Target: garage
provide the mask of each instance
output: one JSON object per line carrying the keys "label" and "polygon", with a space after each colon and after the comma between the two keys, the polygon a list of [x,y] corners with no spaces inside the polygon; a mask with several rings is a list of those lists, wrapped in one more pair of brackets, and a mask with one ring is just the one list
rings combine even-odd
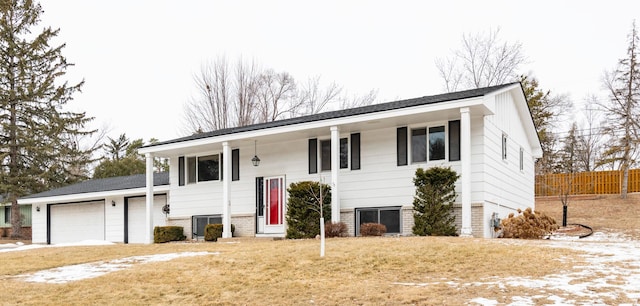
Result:
{"label": "garage", "polygon": [[49,213],[49,243],[54,244],[82,241],[83,240],[105,240],[105,205],[103,200],[98,201],[84,202],[65,204],[61,204],[49,205],[50,212]]}
{"label": "garage", "polygon": [[[125,239],[125,243],[146,243],[146,197],[142,196],[143,197],[132,197],[126,199],[127,213],[127,225]],[[157,195],[154,197],[153,218],[153,222],[154,226],[164,226],[166,223],[165,215],[162,208],[167,203],[166,199],[166,195]]]}

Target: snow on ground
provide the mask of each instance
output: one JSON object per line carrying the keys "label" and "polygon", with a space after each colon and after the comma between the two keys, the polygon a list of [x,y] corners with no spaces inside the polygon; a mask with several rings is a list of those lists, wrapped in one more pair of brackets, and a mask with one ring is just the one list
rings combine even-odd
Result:
{"label": "snow on ground", "polygon": [[103,261],[66,266],[40,271],[34,273],[15,276],[17,278],[22,279],[27,282],[46,283],[52,283],[59,284],[86,279],[93,278],[109,273],[129,268],[135,265],[156,262],[169,261],[177,258],[210,255],[217,255],[220,253],[204,252],[183,252],[179,253],[174,253],[150,255],[136,256],[107,261]]}
{"label": "snow on ground", "polygon": [[[536,299],[546,300],[543,304],[550,305],[605,305],[606,300],[620,298],[635,301],[634,305],[640,305],[640,241],[634,240],[622,234],[611,234],[598,232],[593,235],[579,240],[566,238],[557,240],[546,241],[518,240],[506,239],[499,242],[508,244],[529,245],[533,243],[542,246],[575,249],[586,253],[582,255],[587,264],[583,266],[573,266],[573,271],[550,275],[540,278],[520,277],[498,278],[488,278],[484,281],[469,283],[461,283],[455,280],[444,280],[427,283],[395,283],[399,285],[418,286],[422,287],[443,283],[455,288],[471,286],[483,286],[503,289],[508,286],[512,289],[520,287],[540,290],[541,292],[552,290],[563,294],[526,296],[511,296],[511,305],[536,305]],[[489,305],[501,304],[493,297],[478,297],[469,301],[470,304]]]}

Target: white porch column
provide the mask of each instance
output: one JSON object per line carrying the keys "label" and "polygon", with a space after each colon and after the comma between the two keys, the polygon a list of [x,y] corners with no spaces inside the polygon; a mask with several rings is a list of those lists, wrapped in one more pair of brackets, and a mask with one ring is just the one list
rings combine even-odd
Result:
{"label": "white porch column", "polygon": [[340,205],[339,182],[339,177],[340,145],[339,129],[337,126],[333,126],[330,128],[331,134],[331,169],[332,185],[331,191],[332,195],[331,204],[331,221],[335,223],[340,222]]}
{"label": "white porch column", "polygon": [[231,230],[230,201],[229,199],[231,176],[230,170],[231,168],[231,149],[228,142],[222,142],[223,150],[223,161],[222,159],[223,167],[222,179],[223,197],[223,229],[222,238],[231,238],[232,236]]}
{"label": "white porch column", "polygon": [[470,112],[469,108],[465,107],[460,109],[461,117],[461,140],[460,144],[461,156],[461,173],[460,177],[461,181],[462,222],[461,235],[463,237],[472,237],[472,232],[471,219],[472,221],[471,210],[471,141],[470,132],[471,128],[470,119]]}
{"label": "white porch column", "polygon": [[153,176],[154,178],[153,163],[154,159],[152,153],[145,153],[146,163],[146,228],[147,228],[145,240],[147,244],[152,244],[154,240],[153,233],[154,229],[153,218],[154,194],[153,190],[154,188],[154,183]]}

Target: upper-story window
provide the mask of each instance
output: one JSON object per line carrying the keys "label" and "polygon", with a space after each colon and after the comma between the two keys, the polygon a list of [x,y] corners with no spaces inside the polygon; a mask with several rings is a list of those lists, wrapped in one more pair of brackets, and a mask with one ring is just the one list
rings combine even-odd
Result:
{"label": "upper-story window", "polygon": [[426,128],[411,129],[411,162],[420,162],[440,160],[445,160],[445,125],[437,126]]}
{"label": "upper-story window", "polygon": [[445,124],[409,129],[406,127],[401,127],[397,128],[397,165],[401,166],[409,164],[409,157],[411,163],[416,163],[430,161],[442,161],[447,160],[448,155],[448,161],[460,161],[461,157],[461,138],[460,120],[453,120]]}
{"label": "upper-story window", "polygon": [[502,134],[502,158],[505,162],[506,161],[508,156],[507,152],[508,142],[508,138],[506,134]]}
{"label": "upper-story window", "polygon": [[[331,139],[321,140],[320,143],[321,168],[322,171],[327,171],[331,170]],[[340,142],[339,155],[340,155],[339,166],[342,170],[348,168],[348,138],[340,138]]]}
{"label": "upper-story window", "polygon": [[197,182],[209,181],[216,180],[220,180],[220,157],[217,153],[213,155],[200,156],[196,157],[194,156],[187,157],[187,183],[189,184]]}

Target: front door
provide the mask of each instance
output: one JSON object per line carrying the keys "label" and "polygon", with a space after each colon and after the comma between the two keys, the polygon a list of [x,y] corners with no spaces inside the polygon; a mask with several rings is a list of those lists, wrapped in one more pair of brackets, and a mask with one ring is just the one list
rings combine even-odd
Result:
{"label": "front door", "polygon": [[264,232],[266,234],[277,234],[284,233],[285,203],[285,192],[284,177],[280,176],[278,177],[272,177],[264,178],[263,187],[264,210],[262,219]]}

